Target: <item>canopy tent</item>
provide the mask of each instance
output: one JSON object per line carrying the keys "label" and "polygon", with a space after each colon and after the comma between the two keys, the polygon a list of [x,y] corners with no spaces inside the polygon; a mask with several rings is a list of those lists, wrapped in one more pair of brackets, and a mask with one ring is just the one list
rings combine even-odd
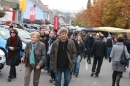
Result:
{"label": "canopy tent", "polygon": [[81,31],[86,31],[90,32],[88,31],[93,32],[101,31],[106,32],[116,33],[119,32],[130,33],[130,30],[126,29],[119,28],[111,27],[92,27],[84,29]]}

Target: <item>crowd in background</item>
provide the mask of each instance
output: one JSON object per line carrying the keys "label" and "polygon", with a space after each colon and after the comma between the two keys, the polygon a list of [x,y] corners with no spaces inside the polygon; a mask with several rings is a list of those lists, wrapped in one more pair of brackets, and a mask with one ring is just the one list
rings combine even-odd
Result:
{"label": "crowd in background", "polygon": [[[100,33],[91,32],[87,33],[81,33],[70,31],[65,27],[61,27],[59,30],[53,29],[55,30],[48,31],[44,28],[40,28],[40,32],[34,32],[30,33],[31,38],[31,42],[27,43],[21,62],[25,62],[25,67],[26,67],[25,71],[24,86],[29,86],[30,80],[30,75],[32,71],[33,70],[34,70],[34,74],[33,81],[34,86],[38,86],[40,75],[43,71],[47,70],[47,72],[51,77],[49,81],[54,83],[55,86],[61,86],[62,71],[64,74],[64,85],[62,86],[69,86],[70,81],[72,77],[73,74],[76,78],[80,74],[79,69],[80,71],[80,63],[83,59],[87,58],[87,63],[90,64],[92,63],[91,59],[93,56],[93,60],[92,71],[91,76],[99,77],[103,60],[104,58],[109,60],[110,63],[112,59],[112,68],[113,72],[112,77],[112,86],[115,86],[115,83],[119,86],[120,78],[121,78],[124,71],[129,67],[129,63],[124,65],[119,62],[123,51],[124,50],[126,58],[129,59],[130,57],[130,41],[127,36],[127,34],[121,35],[117,37],[110,33],[108,33],[108,37],[104,37],[104,35]],[[17,73],[16,72],[15,66],[18,66],[19,63],[17,63],[18,61],[17,57],[21,57],[19,55],[21,48],[22,44],[19,37],[18,37],[16,29],[11,29],[10,32],[10,37],[7,41],[6,47],[9,50],[7,59],[6,64],[11,66],[10,67],[10,71],[8,79],[10,83],[11,79],[16,78]]]}

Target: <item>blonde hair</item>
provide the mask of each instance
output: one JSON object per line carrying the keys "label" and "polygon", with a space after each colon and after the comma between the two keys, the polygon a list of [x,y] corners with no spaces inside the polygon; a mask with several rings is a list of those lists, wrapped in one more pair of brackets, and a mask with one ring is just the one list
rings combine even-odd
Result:
{"label": "blonde hair", "polygon": [[65,27],[61,27],[58,31],[59,36],[62,32],[66,32],[68,35],[68,29]]}
{"label": "blonde hair", "polygon": [[82,37],[80,34],[78,34],[76,38],[77,42],[78,40],[78,36],[80,36],[81,38],[80,42],[83,42]]}
{"label": "blonde hair", "polygon": [[31,38],[33,35],[36,35],[39,40],[40,38],[40,34],[37,32],[31,32],[30,34]]}

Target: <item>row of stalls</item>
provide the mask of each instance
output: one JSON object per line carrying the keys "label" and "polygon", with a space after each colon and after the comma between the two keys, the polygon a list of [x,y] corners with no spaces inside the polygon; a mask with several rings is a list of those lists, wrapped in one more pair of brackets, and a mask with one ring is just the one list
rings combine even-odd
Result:
{"label": "row of stalls", "polygon": [[86,28],[81,30],[81,34],[82,33],[86,32],[84,33],[91,32],[100,33],[105,34],[103,35],[107,37],[108,35],[108,33],[115,34],[120,33],[124,33],[122,34],[126,33],[124,34],[129,33],[130,33],[130,29],[125,29],[112,27],[89,27],[91,28]]}

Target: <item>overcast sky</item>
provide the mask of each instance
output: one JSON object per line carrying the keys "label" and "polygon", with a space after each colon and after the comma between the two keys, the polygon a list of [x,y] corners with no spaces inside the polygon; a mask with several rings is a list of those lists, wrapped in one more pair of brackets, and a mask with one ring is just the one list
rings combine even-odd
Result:
{"label": "overcast sky", "polygon": [[77,11],[83,9],[81,8],[86,8],[86,5],[88,0],[40,0],[44,3],[42,4],[49,5],[49,9],[56,9],[64,11],[69,11],[69,12],[73,11]]}

